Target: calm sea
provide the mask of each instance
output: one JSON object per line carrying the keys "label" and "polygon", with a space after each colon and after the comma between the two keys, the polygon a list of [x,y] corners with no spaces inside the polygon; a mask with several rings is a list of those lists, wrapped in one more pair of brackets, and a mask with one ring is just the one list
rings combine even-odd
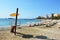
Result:
{"label": "calm sea", "polygon": [[[10,26],[15,23],[15,19],[5,19],[7,18],[3,19],[0,18],[0,27],[7,26],[5,27]],[[16,23],[20,25],[25,24],[34,22],[38,22],[42,20],[32,19],[18,19],[18,23]]]}

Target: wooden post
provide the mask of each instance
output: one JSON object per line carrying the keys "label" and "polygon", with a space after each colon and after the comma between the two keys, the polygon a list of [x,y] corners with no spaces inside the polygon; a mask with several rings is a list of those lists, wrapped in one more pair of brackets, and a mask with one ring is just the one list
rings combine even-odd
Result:
{"label": "wooden post", "polygon": [[16,35],[16,30],[17,24],[18,12],[18,7],[16,10],[16,14],[15,25],[12,26],[11,31],[13,33]]}
{"label": "wooden post", "polygon": [[14,34],[16,35],[16,31],[17,23],[18,12],[18,8],[17,7],[16,14],[15,25],[15,30]]}

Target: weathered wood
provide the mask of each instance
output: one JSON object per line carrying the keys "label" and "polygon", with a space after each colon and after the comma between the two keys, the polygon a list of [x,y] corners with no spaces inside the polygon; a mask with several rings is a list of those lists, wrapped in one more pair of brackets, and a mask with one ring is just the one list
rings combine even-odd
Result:
{"label": "weathered wood", "polygon": [[18,12],[18,8],[17,7],[16,14],[15,25],[15,34],[16,36],[16,32],[17,22]]}
{"label": "weathered wood", "polygon": [[18,9],[17,7],[16,14],[15,24],[16,25],[12,26],[11,31],[13,33],[16,35],[16,31],[17,23],[18,13]]}

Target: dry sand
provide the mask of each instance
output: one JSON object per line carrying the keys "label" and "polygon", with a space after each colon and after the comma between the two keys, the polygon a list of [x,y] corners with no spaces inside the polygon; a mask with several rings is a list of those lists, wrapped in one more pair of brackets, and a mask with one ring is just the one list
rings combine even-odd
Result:
{"label": "dry sand", "polygon": [[34,27],[22,27],[21,29],[17,29],[17,34],[15,35],[12,33],[10,33],[10,30],[0,31],[0,40],[60,40],[60,29],[56,27],[53,26],[49,28],[42,26],[36,26]]}

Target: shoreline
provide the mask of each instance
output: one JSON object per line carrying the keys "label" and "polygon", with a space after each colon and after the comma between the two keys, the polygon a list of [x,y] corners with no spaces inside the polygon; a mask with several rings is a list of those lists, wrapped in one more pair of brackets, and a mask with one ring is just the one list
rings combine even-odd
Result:
{"label": "shoreline", "polygon": [[[39,22],[35,22],[24,24],[16,26],[19,27],[29,27],[30,25],[33,26],[37,26],[35,25],[40,26],[40,24],[45,24],[50,21],[52,20],[43,20]],[[11,29],[11,25],[7,25],[9,26],[0,26],[0,30],[6,30],[4,29],[8,30],[6,29]]]}

